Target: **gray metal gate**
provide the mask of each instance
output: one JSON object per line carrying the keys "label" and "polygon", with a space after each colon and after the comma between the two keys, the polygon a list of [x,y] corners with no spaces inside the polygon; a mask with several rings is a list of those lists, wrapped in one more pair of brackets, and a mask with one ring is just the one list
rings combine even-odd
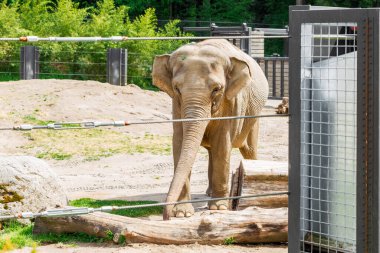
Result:
{"label": "gray metal gate", "polygon": [[288,89],[289,91],[289,80],[288,76],[289,72],[289,57],[264,57],[260,58],[256,57],[258,58],[254,58],[258,63],[264,72],[269,84],[269,98],[274,99],[281,99],[289,96]]}
{"label": "gray metal gate", "polygon": [[290,10],[290,115],[291,113],[289,140],[290,167],[289,176],[289,252],[379,252],[379,162],[379,135],[379,88],[379,9],[345,9],[297,6]]}
{"label": "gray metal gate", "polygon": [[[246,23],[244,23],[240,26],[219,27],[215,23],[211,23],[210,27],[184,27],[183,29],[184,31],[197,32],[202,32],[209,31],[211,36],[251,36],[252,31],[252,27],[248,27]],[[231,43],[243,50],[246,53],[250,55],[252,54],[251,45],[252,47],[251,40],[252,39],[228,39]]]}

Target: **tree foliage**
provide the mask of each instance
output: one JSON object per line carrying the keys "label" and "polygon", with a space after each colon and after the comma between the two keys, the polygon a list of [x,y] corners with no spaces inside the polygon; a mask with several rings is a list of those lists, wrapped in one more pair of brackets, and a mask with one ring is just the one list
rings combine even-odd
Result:
{"label": "tree foliage", "polygon": [[[263,26],[281,28],[288,24],[288,7],[295,4],[296,0],[243,0],[239,1],[219,0],[127,0],[0,0],[0,37],[16,37],[28,35],[44,36],[114,36],[118,35],[129,36],[178,36],[183,34],[179,27],[184,26],[209,26],[211,22],[215,22],[219,25],[237,25],[245,22],[254,28]],[[95,43],[36,43],[41,49],[41,60],[54,63],[44,67],[43,72],[54,73],[68,73],[84,72],[95,75],[104,72],[105,66],[87,63],[105,62],[105,52],[107,48],[118,47],[127,48],[129,52],[128,61],[128,71],[129,81],[145,87],[150,88],[150,74],[152,62],[154,55],[170,52],[185,42],[183,41],[128,41],[120,43],[109,42]],[[380,0],[307,0],[305,4],[348,7],[372,7],[379,6]],[[7,68],[17,72],[18,64],[13,62],[18,58],[20,43],[1,42],[0,47],[0,57],[5,61],[9,61]],[[266,56],[275,53],[282,53],[283,45],[281,40],[265,40]],[[101,54],[88,54],[84,52],[104,52]],[[59,63],[72,61],[71,65]]]}
{"label": "tree foliage", "polygon": [[364,8],[373,7],[377,7],[380,5],[380,1],[378,0],[334,0],[336,1],[330,0],[311,0],[307,2],[309,3],[308,4],[314,5],[325,6],[344,7],[359,8],[357,7]]}
{"label": "tree foliage", "polygon": [[[97,1],[95,6],[80,7],[80,4],[70,0],[35,0],[17,1],[9,3],[4,0],[0,5],[0,37],[17,37],[32,35],[43,37],[54,36],[101,36],[105,37],[118,35],[131,37],[148,36],[179,36],[183,35],[178,26],[179,20],[168,21],[163,27],[159,28],[154,8],[148,8],[132,20],[128,17],[128,6],[116,6],[114,0],[107,0]],[[108,48],[122,47],[127,49],[130,53],[128,57],[129,64],[128,73],[131,77],[130,81],[147,88],[151,87],[150,75],[152,62],[155,55],[170,52],[186,41],[124,41],[126,42],[70,43],[54,43],[34,42],[40,49],[41,57],[40,61],[47,64],[43,64],[41,72],[63,74],[83,73],[97,75],[105,72],[105,65],[93,63],[105,63],[105,55]],[[20,43],[0,43],[0,57],[5,61],[13,61],[17,59]],[[18,72],[18,64],[12,62],[9,66],[14,72]]]}

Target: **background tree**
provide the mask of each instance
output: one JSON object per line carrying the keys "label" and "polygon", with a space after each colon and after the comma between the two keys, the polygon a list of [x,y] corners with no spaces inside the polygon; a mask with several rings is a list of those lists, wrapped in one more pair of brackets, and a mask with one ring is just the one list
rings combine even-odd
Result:
{"label": "background tree", "polygon": [[[107,0],[97,1],[95,6],[80,7],[81,3],[70,0],[35,0],[17,1],[9,3],[4,0],[0,4],[0,37],[19,37],[29,35],[33,35],[42,37],[57,36],[79,37],[84,36],[127,36],[131,37],[146,36],[156,37],[161,36],[180,36],[189,34],[183,34],[178,26],[180,20],[172,20],[159,27],[154,9],[150,8],[131,20],[128,13],[129,8],[123,5],[117,6],[113,0]],[[87,75],[99,76],[105,73],[105,55],[108,48],[120,47],[125,48],[129,51],[128,62],[128,73],[131,78],[128,81],[146,88],[152,88],[150,76],[153,59],[156,55],[170,52],[188,41],[137,41],[88,43],[84,42],[52,43],[36,42],[32,44],[37,45],[40,50],[41,73],[50,73],[44,78],[58,78],[63,76],[67,78],[76,79],[87,78]],[[20,47],[24,44],[17,42],[0,43],[0,55],[2,59],[0,66],[0,72],[17,73]],[[15,79],[19,77],[14,75],[5,79]],[[86,73],[83,77],[75,73]]]}

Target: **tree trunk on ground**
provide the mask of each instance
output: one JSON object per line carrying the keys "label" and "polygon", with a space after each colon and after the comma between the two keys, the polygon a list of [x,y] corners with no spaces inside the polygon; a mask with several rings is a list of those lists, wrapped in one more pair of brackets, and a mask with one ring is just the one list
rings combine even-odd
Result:
{"label": "tree trunk on ground", "polygon": [[113,237],[114,242],[124,241],[128,243],[182,244],[190,244],[194,243],[205,244],[220,244],[225,243],[227,239],[231,242],[236,243],[262,243],[287,242],[288,223],[287,220],[287,208],[269,209],[256,208],[254,207],[239,211],[206,211],[196,213],[193,217],[187,218],[175,218],[169,221],[155,220],[146,220],[134,218],[130,218],[106,213],[95,213],[86,215],[70,217],[48,218],[37,218],[35,224],[33,233],[36,234],[52,232],[53,233],[63,233],[82,232],[91,235],[107,238]]}
{"label": "tree trunk on ground", "polygon": [[[239,167],[233,174],[231,184],[231,196],[258,194],[265,194],[273,192],[277,192],[288,191],[288,168],[287,163],[255,160],[242,160],[242,161]],[[288,207],[288,195],[276,195],[278,196],[273,196],[235,200],[231,201],[231,210],[242,210],[248,207],[253,206],[265,208],[271,208]]]}

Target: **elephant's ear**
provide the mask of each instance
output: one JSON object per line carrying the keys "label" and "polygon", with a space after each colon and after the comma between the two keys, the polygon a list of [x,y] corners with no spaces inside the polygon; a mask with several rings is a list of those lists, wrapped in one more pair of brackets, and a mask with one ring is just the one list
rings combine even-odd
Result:
{"label": "elephant's ear", "polygon": [[175,96],[174,95],[173,89],[171,84],[172,74],[172,73],[169,68],[168,64],[170,57],[170,55],[161,55],[155,57],[153,65],[153,69],[152,74],[153,84],[161,90],[165,92],[171,97]]}
{"label": "elephant's ear", "polygon": [[227,99],[231,99],[235,97],[239,93],[241,89],[250,83],[251,79],[251,72],[249,67],[247,63],[244,61],[234,57],[232,57],[231,59],[230,57],[231,65],[230,70],[228,76],[226,94]]}

